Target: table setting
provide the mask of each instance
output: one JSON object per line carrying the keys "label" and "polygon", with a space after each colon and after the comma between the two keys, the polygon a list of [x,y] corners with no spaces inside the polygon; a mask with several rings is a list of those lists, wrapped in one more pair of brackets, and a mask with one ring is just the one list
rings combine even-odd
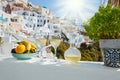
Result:
{"label": "table setting", "polygon": [[[119,80],[120,78],[119,76],[120,70],[119,68],[113,68],[104,66],[104,63],[102,62],[96,62],[84,61],[80,61],[81,55],[81,53],[77,51],[75,47],[74,49],[74,46],[71,42],[71,47],[65,52],[65,56],[70,56],[70,57],[70,58],[68,57],[64,59],[60,59],[56,58],[55,60],[56,54],[52,54],[55,56],[53,57],[47,57],[48,52],[47,54],[46,48],[47,48],[53,45],[54,47],[56,43],[52,42],[53,43],[46,46],[45,44],[43,47],[38,47],[42,45],[40,43],[37,45],[34,43],[30,41],[26,40],[20,40],[22,41],[18,41],[11,46],[11,44],[7,45],[6,45],[9,51],[4,54],[1,53],[0,56],[0,79],[3,80],[36,80],[40,79],[47,80],[61,80],[61,78],[64,80],[76,80],[80,79],[85,80]],[[71,56],[80,56],[76,58],[75,57],[71,57]],[[73,52],[76,52],[76,54],[73,54]],[[39,39],[38,37],[37,39]],[[56,47],[55,49],[57,49]],[[4,49],[5,51],[5,48]]]}

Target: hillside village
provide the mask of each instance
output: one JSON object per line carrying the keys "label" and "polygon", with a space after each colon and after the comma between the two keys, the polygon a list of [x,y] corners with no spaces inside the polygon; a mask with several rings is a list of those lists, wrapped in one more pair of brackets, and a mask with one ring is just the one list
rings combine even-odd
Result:
{"label": "hillside village", "polygon": [[[64,33],[66,35],[70,33],[75,34],[75,36],[78,36],[76,41],[78,42],[77,45],[79,46],[81,42],[81,38],[80,31],[84,31],[83,27],[79,27],[81,26],[78,22],[78,20],[72,18],[68,19],[59,17],[56,17],[52,11],[49,8],[43,7],[39,5],[33,4],[27,0],[1,0],[0,3],[0,26],[1,33],[3,32],[8,34],[12,34],[16,35],[16,34],[21,36],[28,37],[32,36],[37,33],[37,34],[44,35],[49,35],[47,34],[56,35],[60,35],[61,37],[61,33]],[[88,37],[84,37],[86,42],[87,40],[88,42]]]}

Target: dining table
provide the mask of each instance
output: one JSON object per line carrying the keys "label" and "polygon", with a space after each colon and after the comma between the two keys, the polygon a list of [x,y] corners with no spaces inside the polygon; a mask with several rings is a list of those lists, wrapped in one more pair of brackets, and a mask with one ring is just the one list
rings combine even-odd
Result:
{"label": "dining table", "polygon": [[84,61],[80,61],[76,64],[69,64],[66,60],[60,59],[59,59],[55,62],[51,59],[43,59],[36,57],[31,58],[33,59],[27,60],[19,60],[15,58],[12,56],[5,56],[1,55],[0,58],[0,80],[120,80],[120,68],[114,68],[105,66],[103,62]]}

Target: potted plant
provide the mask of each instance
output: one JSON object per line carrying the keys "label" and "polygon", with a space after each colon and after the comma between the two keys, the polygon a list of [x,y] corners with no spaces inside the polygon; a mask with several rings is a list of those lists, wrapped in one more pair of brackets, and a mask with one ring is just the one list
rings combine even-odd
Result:
{"label": "potted plant", "polygon": [[96,41],[99,41],[99,43],[101,50],[103,54],[104,65],[105,64],[107,66],[116,67],[120,67],[120,7],[113,7],[110,5],[106,5],[108,6],[100,6],[98,11],[99,12],[95,13],[95,15],[86,22],[84,24],[85,29],[87,33],[90,38]]}

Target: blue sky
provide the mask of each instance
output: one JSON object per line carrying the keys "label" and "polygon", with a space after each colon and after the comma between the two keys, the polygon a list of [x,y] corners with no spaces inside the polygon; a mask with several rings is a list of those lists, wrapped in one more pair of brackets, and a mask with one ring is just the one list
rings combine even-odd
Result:
{"label": "blue sky", "polygon": [[[97,11],[99,6],[101,3],[101,1],[99,0],[77,0],[75,1],[79,1],[80,5],[78,7],[80,8],[70,11],[72,9],[67,9],[69,8],[65,5],[69,5],[67,3],[71,0],[28,0],[28,1],[33,3],[34,4],[38,4],[42,6],[44,6],[48,8],[53,11],[54,15],[55,13],[55,16],[59,17],[64,17],[62,16],[67,17],[72,17],[70,16],[77,17],[75,16],[79,17],[82,21],[89,19],[92,15],[93,16],[96,11]],[[71,5],[73,6],[72,3]]]}
{"label": "blue sky", "polygon": [[42,6],[44,6],[50,9],[54,10],[54,4],[55,4],[57,0],[28,0],[28,1],[33,3],[34,4],[38,4]]}

